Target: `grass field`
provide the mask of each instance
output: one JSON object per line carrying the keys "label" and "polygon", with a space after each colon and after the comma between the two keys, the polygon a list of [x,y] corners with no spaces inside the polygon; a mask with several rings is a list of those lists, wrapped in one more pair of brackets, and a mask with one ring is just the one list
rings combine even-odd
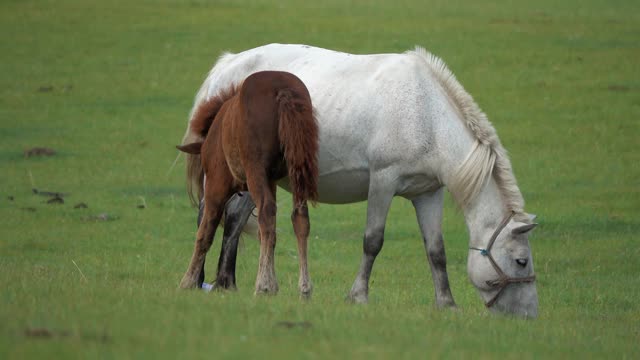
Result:
{"label": "grass field", "polygon": [[[126,358],[292,358],[344,359],[359,358],[639,358],[640,352],[640,128],[640,4],[636,1],[501,1],[490,3],[471,1],[332,1],[305,2],[289,1],[13,1],[0,1],[0,256],[0,359]],[[196,90],[222,50],[239,51],[271,42],[304,43],[357,53],[400,52],[419,44],[442,57],[489,116],[510,154],[529,212],[538,214],[540,225],[532,238],[540,304],[538,320],[526,321],[489,315],[466,277],[467,234],[462,217],[447,197],[444,228],[451,285],[460,311],[440,311],[434,307],[433,288],[412,207],[406,200],[395,199],[388,221],[385,244],[374,268],[368,306],[352,306],[343,302],[358,268],[365,220],[365,204],[317,207],[311,214],[310,266],[315,288],[313,301],[304,304],[297,297],[297,264],[295,243],[288,219],[289,195],[280,190],[280,213],[276,263],[281,292],[275,297],[255,298],[252,292],[257,266],[258,243],[246,239],[240,250],[237,293],[182,292],[176,288],[192,252],[196,213],[186,198],[182,161],[172,168]],[[32,193],[32,189],[65,193],[64,204],[47,204],[48,197]],[[24,150],[38,146],[56,149],[52,157],[24,157]],[[220,242],[217,238],[207,265],[208,275],[214,274]]]}

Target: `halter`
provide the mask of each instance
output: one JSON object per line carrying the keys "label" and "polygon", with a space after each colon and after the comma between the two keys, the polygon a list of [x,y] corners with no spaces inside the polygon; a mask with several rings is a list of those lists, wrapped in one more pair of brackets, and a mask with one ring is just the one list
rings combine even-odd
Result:
{"label": "halter", "polygon": [[498,279],[486,281],[486,284],[492,288],[497,288],[498,291],[494,297],[484,304],[488,308],[494,305],[500,295],[507,285],[517,283],[527,283],[535,281],[535,274],[527,277],[511,277],[505,274],[492,256],[490,251],[497,237],[506,226],[516,213],[512,211],[500,224],[492,235],[486,248],[486,249],[471,247],[468,249],[480,251],[480,254],[488,258],[492,266],[498,275]]}

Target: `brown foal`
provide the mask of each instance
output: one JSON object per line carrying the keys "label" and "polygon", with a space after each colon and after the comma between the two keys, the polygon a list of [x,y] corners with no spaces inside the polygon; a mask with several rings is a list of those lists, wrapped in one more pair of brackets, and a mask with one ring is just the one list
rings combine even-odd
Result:
{"label": "brown foal", "polygon": [[189,161],[196,161],[199,154],[206,180],[204,184],[204,215],[197,232],[193,255],[189,266],[180,284],[180,288],[193,288],[201,286],[203,270],[206,254],[210,247],[227,201],[235,192],[248,189],[259,213],[260,254],[258,272],[255,287],[255,293],[277,293],[278,287],[274,264],[276,208],[276,181],[288,176],[293,197],[293,211],[291,216],[294,232],[297,238],[299,263],[299,290],[302,297],[310,297],[312,288],[307,265],[307,240],[310,230],[307,201],[317,201],[317,176],[318,130],[308,90],[299,78],[287,72],[265,71],[255,73],[246,78],[243,84],[205,102],[196,110],[190,125],[190,139],[201,139],[177,147],[190,155]]}

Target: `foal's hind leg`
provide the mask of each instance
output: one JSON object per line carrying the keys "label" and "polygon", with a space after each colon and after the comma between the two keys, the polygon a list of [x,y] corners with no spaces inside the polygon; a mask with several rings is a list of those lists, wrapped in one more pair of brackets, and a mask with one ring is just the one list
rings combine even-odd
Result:
{"label": "foal's hind leg", "polygon": [[[197,221],[197,228],[199,228],[202,222],[202,220],[204,213],[204,198],[202,198],[199,203],[199,209]],[[203,261],[197,283],[201,287],[205,279],[205,262]]]}
{"label": "foal's hind leg", "polygon": [[205,202],[203,214],[200,225],[197,232],[193,255],[188,268],[180,283],[180,288],[186,289],[191,288],[201,287],[203,279],[202,273],[204,266],[206,255],[210,248],[223,211],[224,204],[229,197],[230,188],[223,187],[222,189],[216,189],[205,194]]}
{"label": "foal's hind leg", "polygon": [[277,209],[275,198],[276,187],[275,182],[272,184],[267,183],[267,177],[260,174],[252,176],[247,172],[247,184],[257,208],[259,212],[258,219],[260,238],[260,250],[259,265],[255,288],[255,294],[274,294],[278,292],[278,285],[275,273],[274,256],[276,239],[275,232],[276,213]]}
{"label": "foal's hind leg", "polygon": [[310,228],[308,210],[306,203],[298,205],[294,204],[295,207],[291,217],[295,234],[297,238],[298,247],[299,269],[299,289],[301,297],[307,299],[311,297],[312,289],[312,284],[308,273],[307,254],[307,245]]}

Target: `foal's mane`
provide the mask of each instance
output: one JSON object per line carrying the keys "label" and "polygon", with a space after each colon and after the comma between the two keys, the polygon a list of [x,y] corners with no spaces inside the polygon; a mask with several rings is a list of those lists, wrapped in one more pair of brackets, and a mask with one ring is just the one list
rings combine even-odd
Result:
{"label": "foal's mane", "polygon": [[[238,92],[242,84],[232,86],[207,99],[196,99],[196,103],[190,114],[189,126],[186,133],[183,138],[182,145],[204,141],[214,119],[225,102],[235,96]],[[203,172],[200,155],[186,154],[187,188],[188,193],[193,204],[196,205],[202,197],[203,181]],[[198,93],[198,97],[202,94]]]}
{"label": "foal's mane", "polygon": [[240,86],[231,86],[218,94],[202,102],[196,107],[193,110],[189,125],[189,132],[205,138],[212,123],[224,103],[236,95]]}
{"label": "foal's mane", "polygon": [[516,181],[507,152],[503,147],[492,124],[470,95],[456,79],[454,75],[447,67],[444,61],[419,46],[414,50],[406,53],[413,54],[424,60],[434,76],[461,113],[467,127],[476,139],[476,143],[467,157],[454,174],[448,188],[459,205],[464,208],[470,204],[478,195],[491,175],[494,178],[508,210],[516,213],[515,220],[529,222],[529,218],[524,211],[524,201]]}

